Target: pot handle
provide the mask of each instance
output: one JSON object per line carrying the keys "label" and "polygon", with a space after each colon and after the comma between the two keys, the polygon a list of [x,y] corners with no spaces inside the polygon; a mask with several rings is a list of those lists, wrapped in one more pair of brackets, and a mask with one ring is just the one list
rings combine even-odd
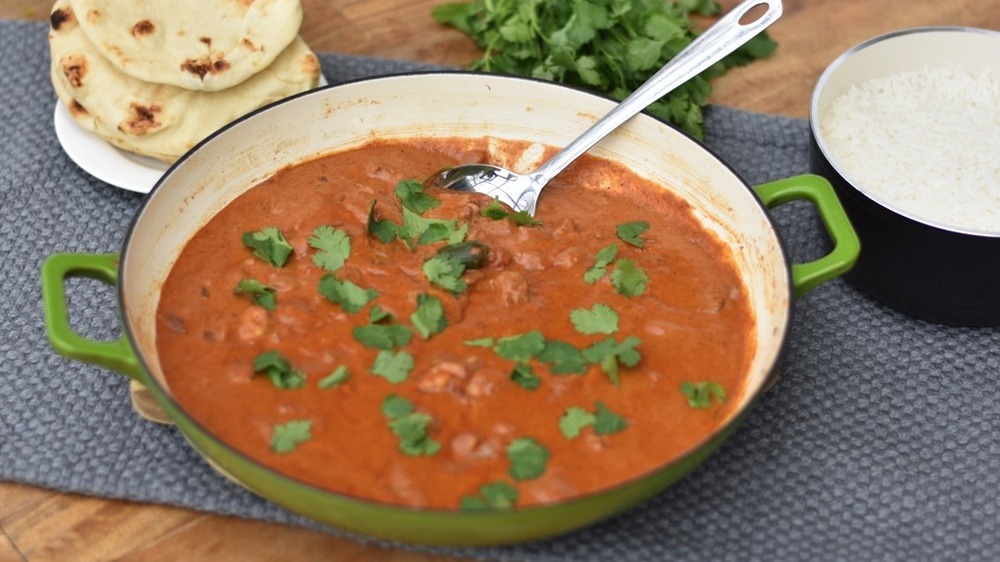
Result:
{"label": "pot handle", "polygon": [[114,370],[136,381],[140,380],[142,369],[124,333],[115,341],[101,341],[84,338],[71,328],[69,324],[65,285],[65,280],[74,277],[82,277],[98,280],[113,286],[117,285],[119,256],[115,254],[82,254],[62,253],[49,256],[43,264],[41,271],[42,294],[45,324],[50,343],[54,350],[65,356]]}
{"label": "pot handle", "polygon": [[833,248],[827,255],[806,263],[792,263],[791,272],[794,295],[797,298],[827,281],[843,274],[851,269],[857,260],[860,252],[860,243],[858,237],[831,184],[824,178],[810,173],[758,185],[753,188],[764,204],[769,209],[794,200],[808,200],[814,204],[828,234],[833,242]]}

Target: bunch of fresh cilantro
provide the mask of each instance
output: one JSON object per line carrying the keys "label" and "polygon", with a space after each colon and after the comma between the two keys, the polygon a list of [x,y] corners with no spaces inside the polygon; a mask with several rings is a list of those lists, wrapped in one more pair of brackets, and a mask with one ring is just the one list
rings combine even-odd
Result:
{"label": "bunch of fresh cilantro", "polygon": [[[694,39],[699,33],[692,28],[691,14],[710,16],[718,14],[720,7],[714,0],[473,0],[466,3],[449,3],[436,6],[431,14],[438,22],[455,27],[473,38],[484,51],[484,55],[471,65],[470,69],[546,79],[595,91],[620,100],[632,92]],[[677,125],[697,138],[704,139],[702,110],[711,92],[709,79],[722,75],[729,69],[769,56],[778,45],[762,32],[725,59],[650,106],[647,112]]]}

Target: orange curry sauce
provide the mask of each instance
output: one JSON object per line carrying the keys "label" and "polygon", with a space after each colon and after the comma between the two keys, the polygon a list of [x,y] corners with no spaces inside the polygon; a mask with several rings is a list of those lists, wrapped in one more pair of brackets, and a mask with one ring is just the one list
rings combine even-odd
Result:
{"label": "orange curry sauce", "polygon": [[[491,159],[486,139],[377,141],[359,149],[328,155],[285,169],[244,194],[211,219],[187,244],[163,287],[157,315],[157,347],[167,383],[177,402],[214,435],[244,454],[287,475],[328,490],[391,504],[454,509],[488,483],[503,483],[516,491],[516,506],[553,502],[608,487],[658,468],[704,438],[738,404],[754,340],[748,298],[728,249],[693,218],[688,204],[615,163],[586,155],[550,183],[541,197],[535,226],[519,226],[509,219],[493,220],[480,214],[492,201],[482,196],[427,189],[441,204],[422,215],[469,224],[466,238],[488,245],[488,263],[461,275],[468,288],[457,294],[431,283],[421,268],[446,242],[409,246],[398,239],[385,244],[366,229],[374,200],[376,218],[402,223],[401,203],[392,190],[402,178],[423,178],[445,166]],[[511,379],[517,363],[482,342],[537,331],[548,341],[561,340],[581,350],[605,339],[639,338],[639,362],[633,367],[619,365],[617,387],[600,364],[589,364],[582,374],[553,374],[549,365],[533,357],[526,362],[538,380],[532,391]],[[378,322],[411,327],[418,295],[432,295],[442,302],[447,327],[426,339],[414,331],[409,342],[390,351],[412,355],[413,365],[403,381],[394,383],[371,372],[380,350],[359,344],[352,329],[371,323],[373,306],[392,315]],[[407,455],[381,407],[389,394],[405,397],[428,421],[425,428],[431,454]],[[309,237],[322,224],[346,231],[352,248],[344,266],[330,274],[314,263]],[[571,439],[559,427],[567,409],[594,413],[598,402],[625,421],[624,429],[601,435],[588,423]],[[276,226],[294,250],[281,268],[256,258],[241,236]],[[320,278],[329,274],[375,292],[378,296],[354,314],[319,293]],[[300,388],[278,389],[266,374],[253,372],[256,356],[276,350],[307,378]],[[593,310],[600,302],[618,314],[618,327],[613,333],[582,334],[570,317],[575,309]],[[515,478],[507,447],[527,437],[547,452],[541,467]],[[649,277],[640,296],[622,296],[611,282],[611,274],[624,258],[632,261]],[[712,397],[708,408],[692,408],[681,385],[713,380],[726,391],[725,401]],[[276,426],[296,420],[308,422],[308,437],[282,453],[271,447]],[[248,277],[274,288],[277,306],[270,312],[233,289]],[[599,252],[613,242],[618,251],[605,276],[591,284],[583,279]],[[640,248],[617,236],[617,225],[646,220]],[[348,381],[322,389],[317,383],[341,366],[348,368]]]}

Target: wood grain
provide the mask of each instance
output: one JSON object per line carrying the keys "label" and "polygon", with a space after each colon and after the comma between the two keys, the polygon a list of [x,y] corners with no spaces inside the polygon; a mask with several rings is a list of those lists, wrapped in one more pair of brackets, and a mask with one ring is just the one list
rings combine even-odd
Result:
{"label": "wood grain", "polygon": [[[0,562],[94,561],[225,560],[322,560],[336,562],[375,559],[397,562],[434,562],[441,557],[382,549],[316,531],[200,513],[178,508],[78,496],[12,483],[0,483]],[[1000,0],[883,0],[877,3],[860,0],[785,0],[783,18],[769,30],[780,47],[774,58],[734,71],[715,81],[712,102],[743,109],[802,118],[807,116],[810,93],[823,68],[846,49],[867,38],[893,30],[926,25],[955,25],[1000,29]],[[465,66],[480,54],[471,40],[456,31],[438,26],[429,16],[431,7],[444,0],[303,0],[305,17],[301,35],[314,50]],[[52,2],[48,0],[0,0],[0,18],[46,21]],[[721,0],[725,10],[735,5],[738,0]]]}

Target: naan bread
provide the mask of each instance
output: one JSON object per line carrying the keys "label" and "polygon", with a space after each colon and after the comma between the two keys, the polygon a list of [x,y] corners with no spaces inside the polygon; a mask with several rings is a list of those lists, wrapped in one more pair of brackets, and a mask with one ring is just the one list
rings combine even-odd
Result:
{"label": "naan bread", "polygon": [[301,0],[68,0],[78,17],[80,26],[100,53],[122,72],[148,82],[167,84],[194,90],[217,91],[239,84],[269,66],[297,37],[302,21]]}
{"label": "naan bread", "polygon": [[51,70],[53,86],[59,98],[79,124],[123,150],[172,162],[204,138],[225,124],[255,109],[288,96],[316,87],[320,77],[319,61],[302,39],[297,37],[272,64],[239,85],[217,92],[194,91],[173,86],[144,82],[123,73],[101,56],[79,25],[68,0],[58,0],[53,8],[49,38],[52,63]]}

